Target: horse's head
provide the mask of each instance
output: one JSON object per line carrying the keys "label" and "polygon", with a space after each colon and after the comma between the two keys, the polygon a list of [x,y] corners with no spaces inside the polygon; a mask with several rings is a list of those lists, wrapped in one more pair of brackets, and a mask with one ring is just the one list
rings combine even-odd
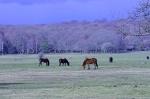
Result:
{"label": "horse's head", "polygon": [[85,59],[82,65],[83,69],[85,70],[86,65],[86,61]]}
{"label": "horse's head", "polygon": [[70,66],[70,64],[67,60],[67,65]]}
{"label": "horse's head", "polygon": [[87,65],[86,64],[87,59],[85,59],[82,65],[83,66]]}

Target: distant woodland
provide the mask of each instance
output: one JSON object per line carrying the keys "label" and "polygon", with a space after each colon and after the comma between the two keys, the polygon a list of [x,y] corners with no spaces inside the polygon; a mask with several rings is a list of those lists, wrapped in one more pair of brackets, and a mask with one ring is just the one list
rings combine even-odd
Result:
{"label": "distant woodland", "polygon": [[136,9],[134,9],[127,19],[120,19],[112,21],[103,20],[87,21],[81,21],[73,20],[71,21],[52,24],[48,24],[26,25],[0,25],[0,53],[3,54],[35,54],[40,52],[49,53],[98,53],[102,52],[111,53],[117,53],[131,51],[141,51],[150,50],[150,4],[149,0],[143,0]]}

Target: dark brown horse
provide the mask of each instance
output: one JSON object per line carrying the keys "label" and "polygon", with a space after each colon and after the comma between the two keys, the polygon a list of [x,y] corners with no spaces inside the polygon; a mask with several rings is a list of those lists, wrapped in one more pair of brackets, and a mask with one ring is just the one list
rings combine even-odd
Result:
{"label": "dark brown horse", "polygon": [[70,63],[69,62],[66,58],[62,59],[63,58],[59,59],[59,66],[64,65],[62,66],[66,65],[65,66],[67,65],[70,66]]}
{"label": "dark brown horse", "polygon": [[97,69],[98,69],[97,59],[95,58],[86,58],[83,63],[82,65],[84,70],[85,70],[87,64],[88,66],[89,71],[90,69],[90,65],[93,64],[94,64],[96,70]]}
{"label": "dark brown horse", "polygon": [[50,64],[49,59],[47,58],[40,58],[39,61],[39,66],[43,65],[42,64],[42,63],[46,63],[46,66],[49,66]]}

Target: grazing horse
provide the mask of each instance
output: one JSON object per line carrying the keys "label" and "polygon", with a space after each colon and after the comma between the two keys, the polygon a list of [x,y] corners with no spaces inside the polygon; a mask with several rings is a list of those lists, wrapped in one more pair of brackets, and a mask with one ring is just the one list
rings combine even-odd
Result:
{"label": "grazing horse", "polygon": [[150,58],[148,55],[146,58],[148,61]]}
{"label": "grazing horse", "polygon": [[109,62],[112,63],[113,63],[113,57],[109,57]]}
{"label": "grazing horse", "polygon": [[88,70],[90,70],[90,64],[94,64],[96,70],[97,69],[98,69],[97,59],[95,58],[86,58],[83,63],[82,65],[84,70],[85,70],[87,64],[88,66]]}
{"label": "grazing horse", "polygon": [[59,59],[59,66],[63,65],[64,66],[65,65],[66,67],[66,63],[69,67],[70,65],[70,64],[66,58],[62,59],[63,58]]}
{"label": "grazing horse", "polygon": [[46,66],[49,66],[50,64],[49,59],[47,58],[40,58],[39,61],[39,66],[43,65],[42,64],[42,63],[46,63]]}

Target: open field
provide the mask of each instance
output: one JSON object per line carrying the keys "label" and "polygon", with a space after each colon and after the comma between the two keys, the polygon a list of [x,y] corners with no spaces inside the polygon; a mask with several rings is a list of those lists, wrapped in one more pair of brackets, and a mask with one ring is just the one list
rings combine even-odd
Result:
{"label": "open field", "polygon": [[[150,54],[150,52],[133,52],[135,53],[115,54],[50,54],[46,55],[50,60],[51,67],[47,67],[44,65],[41,67],[38,66],[38,55],[12,55],[0,56],[0,99],[150,99],[150,61],[146,61],[146,56]],[[99,69],[97,70],[82,70],[81,65],[85,57],[94,57],[98,59]],[[58,67],[58,59],[62,57],[68,58],[71,63],[71,67]],[[108,63],[108,57],[113,55],[114,59],[114,63]]]}

